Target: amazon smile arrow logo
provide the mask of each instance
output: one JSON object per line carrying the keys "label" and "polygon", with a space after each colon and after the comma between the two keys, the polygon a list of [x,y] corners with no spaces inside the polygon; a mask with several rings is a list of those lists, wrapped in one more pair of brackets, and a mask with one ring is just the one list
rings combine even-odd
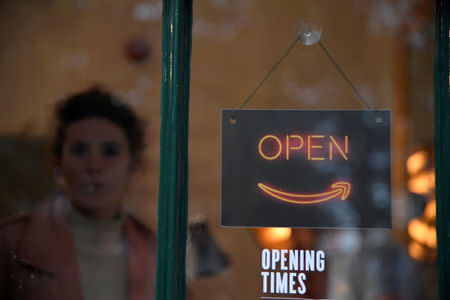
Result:
{"label": "amazon smile arrow logo", "polygon": [[340,197],[341,200],[345,200],[348,196],[350,192],[351,188],[351,183],[340,181],[342,182],[336,182],[331,185],[331,189],[327,192],[316,194],[300,194],[288,193],[262,183],[258,183],[258,186],[262,191],[271,196],[282,201],[297,204],[310,204],[323,202],[335,198]]}

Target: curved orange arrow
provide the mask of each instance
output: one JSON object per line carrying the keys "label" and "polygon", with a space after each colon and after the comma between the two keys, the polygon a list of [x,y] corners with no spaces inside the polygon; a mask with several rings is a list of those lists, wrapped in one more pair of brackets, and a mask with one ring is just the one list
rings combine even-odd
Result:
{"label": "curved orange arrow", "polygon": [[262,183],[258,183],[258,187],[267,194],[282,201],[298,204],[309,204],[323,202],[329,200],[333,198],[340,197],[342,201],[347,198],[350,192],[351,188],[351,184],[347,182],[337,182],[331,185],[331,189],[330,191],[318,194],[296,194],[284,192],[278,189],[269,186]]}

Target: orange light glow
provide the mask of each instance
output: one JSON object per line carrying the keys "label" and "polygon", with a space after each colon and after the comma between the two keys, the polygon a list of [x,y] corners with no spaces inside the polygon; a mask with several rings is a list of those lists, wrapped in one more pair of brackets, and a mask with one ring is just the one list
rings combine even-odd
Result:
{"label": "orange light glow", "polygon": [[413,258],[417,260],[421,261],[424,259],[425,255],[425,248],[421,245],[419,243],[415,242],[412,241],[409,245],[408,250],[409,255]]}
{"label": "orange light glow", "polygon": [[423,221],[416,218],[411,220],[408,226],[408,232],[411,238],[415,241],[419,243],[435,249],[437,246],[436,228],[432,225],[428,225]]}
{"label": "orange light glow", "polygon": [[434,170],[428,170],[430,171],[423,172],[411,178],[408,182],[408,190],[414,193],[424,195],[428,194],[434,189],[435,185],[435,177]]}
{"label": "orange light glow", "polygon": [[331,199],[339,197],[343,200],[347,198],[350,192],[351,188],[351,184],[347,182],[337,182],[331,185],[331,189],[327,192],[315,194],[300,194],[288,193],[272,187],[262,183],[258,183],[258,187],[264,192],[269,195],[279,200],[286,202],[297,204],[311,204],[323,202]]}
{"label": "orange light glow", "polygon": [[423,222],[423,221],[416,218],[410,221],[408,225],[408,232],[412,239],[422,244],[426,244],[427,235],[429,234],[429,230],[428,225]]}
{"label": "orange light glow", "polygon": [[408,174],[413,175],[417,173],[425,167],[428,161],[428,156],[426,151],[425,150],[421,150],[414,153],[407,159],[406,166]]}
{"label": "orange light glow", "polygon": [[436,228],[434,227],[430,227],[429,229],[429,233],[426,239],[426,245],[431,248],[436,249],[437,247],[437,243]]}
{"label": "orange light glow", "polygon": [[429,221],[434,221],[436,218],[436,201],[434,200],[432,200],[428,202],[425,208],[423,216]]}
{"label": "orange light glow", "polygon": [[284,242],[290,239],[291,238],[292,232],[291,228],[261,228],[261,239],[262,239],[264,244],[270,244],[268,245]]}

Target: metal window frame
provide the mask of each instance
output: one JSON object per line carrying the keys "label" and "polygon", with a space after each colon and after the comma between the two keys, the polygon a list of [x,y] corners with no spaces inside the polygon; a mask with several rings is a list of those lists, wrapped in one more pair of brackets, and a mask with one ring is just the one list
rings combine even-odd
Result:
{"label": "metal window frame", "polygon": [[161,120],[160,147],[160,164],[158,214],[157,249],[157,278],[155,296],[157,300],[170,299],[184,300],[186,296],[186,279],[185,262],[187,231],[188,194],[188,142],[190,75],[190,68],[192,37],[192,0],[163,0],[162,39]]}

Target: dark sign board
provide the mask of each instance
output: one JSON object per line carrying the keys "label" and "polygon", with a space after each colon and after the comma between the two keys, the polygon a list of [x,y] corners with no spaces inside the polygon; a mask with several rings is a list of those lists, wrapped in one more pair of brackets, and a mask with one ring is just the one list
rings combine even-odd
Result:
{"label": "dark sign board", "polygon": [[222,110],[221,207],[221,226],[252,227],[303,227],[326,228],[391,228],[391,110]]}

